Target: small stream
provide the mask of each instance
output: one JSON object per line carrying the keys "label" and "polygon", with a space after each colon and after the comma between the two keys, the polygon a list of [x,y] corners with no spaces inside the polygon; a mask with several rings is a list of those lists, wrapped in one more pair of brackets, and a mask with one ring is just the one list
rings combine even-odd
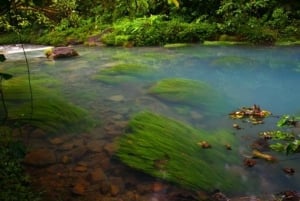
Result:
{"label": "small stream", "polygon": [[[212,132],[221,129],[226,129],[233,133],[239,142],[239,146],[234,148],[239,150],[240,157],[251,155],[251,143],[256,140],[259,132],[274,129],[279,116],[286,114],[300,116],[300,95],[298,86],[300,82],[300,47],[242,47],[210,46],[193,45],[188,47],[175,49],[166,49],[159,47],[124,48],[98,47],[86,47],[78,46],[74,47],[79,53],[79,57],[52,61],[45,58],[43,51],[50,47],[42,47],[26,46],[28,59],[32,77],[44,75],[52,77],[60,83],[60,89],[67,100],[87,110],[97,123],[95,130],[90,131],[95,138],[91,138],[84,136],[87,144],[92,143],[88,140],[101,139],[101,143],[110,142],[117,136],[111,135],[107,136],[98,130],[104,131],[108,124],[119,122],[126,123],[135,113],[145,110],[165,115],[189,124],[196,128]],[[249,190],[243,193],[247,195],[255,195],[272,194],[286,190],[300,191],[300,167],[299,163],[300,157],[299,153],[288,156],[287,155],[271,151],[267,152],[278,159],[277,163],[259,162],[255,167],[249,168],[244,166],[243,161],[239,164],[232,166],[230,171],[236,171],[241,177],[243,182],[252,184],[252,180],[258,180],[260,185],[255,188],[249,185]],[[165,102],[148,94],[147,89],[154,83],[165,78],[183,78],[205,82],[222,96],[222,111],[216,106],[214,111],[207,112],[203,107],[191,107]],[[133,81],[126,81],[116,84],[111,84],[98,81],[93,77],[102,69],[109,68],[120,63],[126,63],[144,65],[153,70],[149,76],[136,76]],[[230,119],[228,114],[244,106],[251,107],[255,103],[263,109],[271,111],[274,116],[267,118],[262,125],[253,125]],[[6,51],[6,61],[0,64],[0,69],[12,69],[16,66],[24,66],[24,72],[15,72],[14,77],[26,73],[24,55],[19,45],[15,47],[4,47],[0,50]],[[281,170],[286,167],[292,167],[297,172],[293,175],[287,175]],[[243,196],[241,192],[235,192],[233,188],[231,192],[226,192],[230,196]],[[238,131],[232,127],[235,122],[239,124],[244,128]],[[137,174],[137,182],[143,182],[144,177]],[[294,132],[300,136],[300,129],[295,128]],[[113,168],[121,167],[119,163]]]}

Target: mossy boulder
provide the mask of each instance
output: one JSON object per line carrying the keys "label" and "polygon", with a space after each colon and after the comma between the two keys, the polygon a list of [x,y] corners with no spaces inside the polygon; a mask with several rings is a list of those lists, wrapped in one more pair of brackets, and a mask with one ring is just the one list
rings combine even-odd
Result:
{"label": "mossy boulder", "polygon": [[13,122],[17,122],[20,124],[28,124],[38,128],[40,128],[49,133],[55,134],[59,132],[79,132],[88,129],[92,125],[92,121],[87,112],[83,109],[69,102],[63,98],[61,93],[54,89],[47,88],[33,82],[32,85],[32,102],[31,104],[31,97],[27,79],[22,77],[17,77],[4,82],[2,88],[8,113],[8,121]]}
{"label": "mossy boulder", "polygon": [[150,74],[155,70],[143,64],[127,63],[129,64],[122,63],[114,66],[105,68],[100,70],[97,74],[93,76],[93,79],[96,80],[106,83],[111,84],[117,84],[125,82],[132,82],[136,81],[140,77],[150,76]]}
{"label": "mossy boulder", "polygon": [[225,105],[223,100],[224,98],[211,86],[204,82],[189,79],[179,78],[168,78],[160,80],[150,87],[148,91],[150,94],[163,100],[170,102],[175,103],[197,107],[201,107],[201,108],[211,112],[219,110],[221,113],[223,109],[221,107]]}
{"label": "mossy boulder", "polygon": [[[238,143],[232,133],[225,131],[218,131],[211,133],[199,130],[181,122],[161,115],[148,112],[141,112],[130,120],[126,133],[118,141],[118,147],[117,156],[126,164],[131,167],[149,174],[156,177],[175,183],[187,188],[197,190],[201,189],[211,191],[217,188],[225,192],[237,192],[245,190],[244,184],[241,180],[241,176],[239,172],[233,171],[230,168],[242,163],[237,150]],[[201,146],[201,142],[207,142],[212,147],[206,148]],[[232,150],[228,150],[228,145],[233,146]]]}

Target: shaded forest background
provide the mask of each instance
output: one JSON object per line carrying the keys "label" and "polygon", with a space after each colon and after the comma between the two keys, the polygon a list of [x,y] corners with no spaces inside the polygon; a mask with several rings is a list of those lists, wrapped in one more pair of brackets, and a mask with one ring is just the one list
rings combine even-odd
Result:
{"label": "shaded forest background", "polygon": [[61,45],[68,43],[86,43],[93,45],[88,40],[92,35],[105,44],[110,45],[140,46],[151,45],[160,45],[177,42],[200,42],[207,40],[244,41],[256,44],[273,44],[278,41],[296,41],[300,39],[300,1],[292,0],[2,0],[0,7],[0,24],[1,44],[19,42],[16,32],[21,35],[23,42],[44,44]]}

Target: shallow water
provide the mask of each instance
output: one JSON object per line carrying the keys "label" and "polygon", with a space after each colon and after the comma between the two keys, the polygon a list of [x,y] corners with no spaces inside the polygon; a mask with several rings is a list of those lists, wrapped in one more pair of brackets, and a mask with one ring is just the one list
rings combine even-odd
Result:
{"label": "shallow water", "polygon": [[[112,116],[121,115],[124,120],[128,120],[135,113],[142,110],[148,110],[166,115],[185,122],[199,129],[211,130],[226,129],[235,134],[240,144],[238,148],[241,159],[251,154],[250,143],[257,138],[257,133],[264,130],[273,129],[278,118],[274,117],[266,119],[265,124],[256,126],[231,120],[228,116],[229,113],[243,106],[259,105],[264,109],[272,112],[275,116],[286,114],[300,114],[300,95],[298,87],[300,80],[300,47],[294,47],[208,47],[195,45],[186,48],[174,49],[166,49],[158,47],[136,48],[127,49],[121,48],[75,47],[81,56],[75,58],[50,61],[43,57],[42,51],[28,52],[32,77],[46,74],[53,77],[62,83],[61,88],[65,97],[70,101],[88,110],[99,124]],[[289,189],[300,191],[300,176],[297,172],[300,168],[299,162],[300,158],[298,154],[288,156],[270,152],[280,160],[276,163],[261,162],[252,168],[245,168],[242,162],[233,166],[224,163],[224,174],[228,171],[234,171],[241,176],[241,182],[252,184],[251,180],[258,180],[260,185],[255,188],[250,185],[244,194],[270,194]],[[165,78],[172,78],[179,77],[203,81],[210,85],[223,96],[222,107],[222,112],[214,111],[210,114],[200,107],[187,108],[183,105],[176,105],[164,102],[147,94],[147,90],[155,81]],[[99,70],[113,66],[119,63],[137,63],[146,65],[154,70],[150,76],[140,76],[132,82],[126,82],[115,85],[106,84],[92,79]],[[1,69],[8,69],[24,65],[23,53],[7,54],[7,61],[0,64]],[[281,169],[285,167],[292,167],[297,171],[294,176],[285,175]],[[232,124],[239,122],[244,129],[238,131],[232,128]],[[234,189],[229,194],[235,195]],[[115,101],[113,97],[121,98]],[[197,116],[192,118],[192,113]]]}

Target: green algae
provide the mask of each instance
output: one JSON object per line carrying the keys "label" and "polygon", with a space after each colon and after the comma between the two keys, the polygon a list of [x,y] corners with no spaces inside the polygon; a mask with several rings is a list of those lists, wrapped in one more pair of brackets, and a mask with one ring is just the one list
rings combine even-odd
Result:
{"label": "green algae", "polygon": [[232,41],[205,41],[204,40],[203,45],[208,46],[229,46],[244,45],[250,45],[250,43],[248,42]]}
{"label": "green algae", "polygon": [[[154,176],[180,185],[190,189],[211,191],[217,188],[225,192],[233,191],[238,192],[244,190],[245,187],[238,172],[231,171],[230,168],[226,169],[225,166],[234,166],[241,163],[237,149],[238,143],[233,135],[226,131],[222,130],[210,133],[196,129],[179,121],[154,113],[145,111],[139,113],[130,120],[126,133],[118,141],[118,148],[117,155],[124,163],[133,168]],[[198,143],[202,141],[206,141],[213,147],[206,149],[202,148]],[[227,144],[233,146],[232,150],[227,150],[225,146]]]}
{"label": "green algae", "polygon": [[28,80],[22,76],[3,82],[3,91],[8,110],[8,120],[11,122],[18,122],[18,124],[28,124],[35,127],[40,128],[49,133],[54,134],[60,132],[78,132],[86,129],[92,125],[92,122],[87,112],[83,109],[69,102],[63,98],[61,94],[54,89],[50,89],[40,85],[40,82],[35,83],[33,80],[32,87],[32,95],[33,99],[31,103],[29,86],[28,85]]}
{"label": "green algae", "polygon": [[149,88],[148,92],[152,95],[166,101],[174,103],[183,104],[195,107],[199,106],[204,109],[208,112],[216,111],[223,112],[222,106],[226,105],[221,95],[215,90],[211,86],[204,82],[189,79],[179,78],[168,78],[160,80]]}
{"label": "green algae", "polygon": [[186,43],[173,43],[169,44],[166,44],[162,47],[171,49],[178,48],[187,47],[190,45]]}
{"label": "green algae", "polygon": [[154,72],[154,69],[152,69],[147,66],[142,64],[128,63],[129,64],[121,63],[123,64],[118,64],[114,66],[105,68],[100,70],[97,74],[93,75],[93,79],[99,81],[109,84],[117,84],[125,82],[133,82],[137,80],[141,77],[150,76],[150,74]]}
{"label": "green algae", "polygon": [[217,58],[212,61],[212,65],[217,66],[222,68],[226,67],[227,68],[244,68],[253,69],[253,66],[257,66],[255,64],[256,60],[245,57],[235,56],[222,56]]}

